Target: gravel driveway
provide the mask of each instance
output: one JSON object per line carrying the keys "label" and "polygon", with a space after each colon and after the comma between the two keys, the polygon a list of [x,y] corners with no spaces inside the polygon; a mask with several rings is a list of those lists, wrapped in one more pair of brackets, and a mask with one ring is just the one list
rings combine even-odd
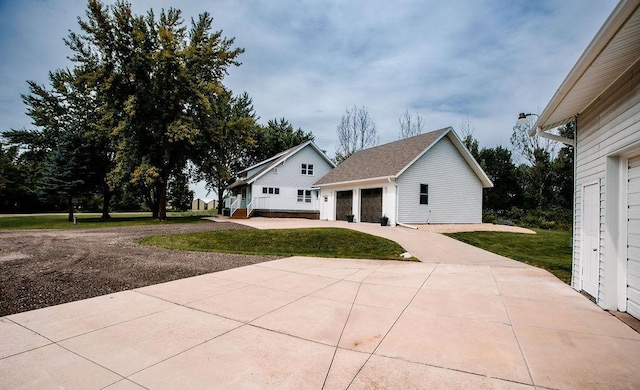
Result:
{"label": "gravel driveway", "polygon": [[272,260],[277,257],[195,252],[173,251],[139,245],[135,240],[148,235],[231,229],[247,229],[247,227],[231,223],[200,223],[157,226],[138,226],[76,230],[50,230],[0,231],[0,316],[16,313],[178,279]]}

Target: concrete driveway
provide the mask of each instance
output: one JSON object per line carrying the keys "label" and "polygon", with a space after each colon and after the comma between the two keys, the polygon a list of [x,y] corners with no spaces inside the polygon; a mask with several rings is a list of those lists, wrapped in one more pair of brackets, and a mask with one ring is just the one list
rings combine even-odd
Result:
{"label": "concrete driveway", "polygon": [[[640,388],[640,335],[545,271],[481,251],[436,234],[362,224],[352,224],[360,230],[374,229],[384,236],[408,237],[405,247],[423,259],[423,263],[407,262],[292,257],[0,318],[0,389],[74,388],[81,389],[179,389],[246,388],[308,389],[545,388]],[[275,224],[279,221],[249,220],[256,224]],[[300,226],[315,222],[300,221]]]}

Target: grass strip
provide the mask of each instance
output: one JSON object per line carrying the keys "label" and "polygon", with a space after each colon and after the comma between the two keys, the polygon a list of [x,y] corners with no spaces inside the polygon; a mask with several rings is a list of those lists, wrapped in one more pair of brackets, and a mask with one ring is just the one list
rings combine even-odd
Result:
{"label": "grass strip", "polygon": [[569,285],[571,279],[572,263],[572,253],[571,240],[572,234],[570,230],[549,230],[533,229],[537,234],[528,234],[497,232],[477,232],[449,233],[445,235],[463,242],[509,258],[547,270]]}
{"label": "grass strip", "polygon": [[168,213],[168,219],[164,221],[159,221],[148,213],[112,213],[110,219],[101,219],[99,214],[89,214],[79,213],[75,214],[77,220],[76,224],[67,220],[67,214],[43,215],[0,217],[0,229],[16,230],[27,229],[75,229],[98,228],[128,226],[167,224],[194,223],[203,222],[202,217],[210,215],[212,213],[186,212],[184,213]]}
{"label": "grass strip", "polygon": [[348,229],[338,228],[309,228],[307,229],[281,229],[259,230],[255,229],[239,230],[226,230],[194,233],[148,236],[139,241],[144,244],[176,250],[216,252],[263,255],[288,256],[299,256],[345,258],[376,259],[392,259],[401,260],[400,256],[405,250],[398,244],[390,240]]}

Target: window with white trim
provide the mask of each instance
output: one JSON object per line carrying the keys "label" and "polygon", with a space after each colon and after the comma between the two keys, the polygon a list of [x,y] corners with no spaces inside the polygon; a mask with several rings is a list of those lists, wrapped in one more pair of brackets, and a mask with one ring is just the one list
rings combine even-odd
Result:
{"label": "window with white trim", "polygon": [[313,164],[303,164],[305,163],[301,164],[301,174],[304,175],[308,175],[313,176],[314,174],[314,168]]}
{"label": "window with white trim", "polygon": [[279,195],[280,193],[280,188],[270,187],[263,187],[262,189],[262,193],[265,194],[272,194]]}
{"label": "window with white trim", "polygon": [[311,191],[309,190],[298,190],[297,193],[298,194],[297,198],[297,202],[311,203]]}
{"label": "window with white trim", "polygon": [[428,204],[428,185],[426,184],[420,184],[420,204]]}

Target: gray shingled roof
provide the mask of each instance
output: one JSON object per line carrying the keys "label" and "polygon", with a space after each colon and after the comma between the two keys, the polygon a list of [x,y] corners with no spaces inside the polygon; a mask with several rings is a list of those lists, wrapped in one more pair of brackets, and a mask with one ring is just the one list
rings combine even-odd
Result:
{"label": "gray shingled roof", "polygon": [[443,129],[438,130],[412,137],[356,152],[319,180],[313,185],[318,185],[354,181],[382,177],[395,176],[418,156],[444,133],[451,129],[448,127]]}

